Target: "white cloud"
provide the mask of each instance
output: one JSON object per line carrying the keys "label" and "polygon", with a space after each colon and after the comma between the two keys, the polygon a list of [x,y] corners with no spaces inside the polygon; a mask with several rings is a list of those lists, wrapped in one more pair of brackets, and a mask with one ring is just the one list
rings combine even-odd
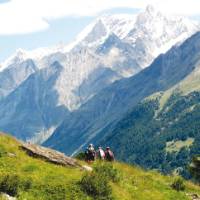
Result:
{"label": "white cloud", "polygon": [[0,34],[16,34],[27,33],[46,29],[49,25],[47,21],[48,20],[54,19],[66,16],[91,16],[96,15],[104,10],[119,7],[141,8],[141,9],[145,8],[148,3],[153,5],[162,11],[169,12],[175,14],[194,15],[200,13],[200,0],[135,0],[11,0],[9,3],[0,4]]}

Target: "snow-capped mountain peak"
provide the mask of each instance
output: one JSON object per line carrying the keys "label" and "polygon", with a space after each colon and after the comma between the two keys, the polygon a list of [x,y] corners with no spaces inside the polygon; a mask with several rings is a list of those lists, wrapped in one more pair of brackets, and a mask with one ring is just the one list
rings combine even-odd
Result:
{"label": "snow-capped mountain peak", "polygon": [[83,30],[77,37],[74,43],[73,42],[73,46],[83,46],[96,47],[104,42],[109,36],[112,33],[116,34],[120,39],[122,39],[126,36],[133,26],[135,22],[136,16],[134,15],[122,14],[118,14],[112,15],[104,14],[96,19]]}
{"label": "snow-capped mountain peak", "polygon": [[137,14],[131,14],[127,15],[122,14],[114,15],[104,15],[99,17],[95,20],[89,25],[79,34],[78,38],[74,44],[74,46],[79,48],[82,46],[84,46],[92,48],[96,48],[103,44],[109,36],[113,33],[119,38],[128,43],[132,45],[135,49],[136,53],[135,57],[139,60],[139,63],[143,68],[149,65],[153,60],[156,57],[161,53],[165,53],[170,47],[179,42],[183,42],[187,38],[197,31],[200,30],[198,22],[182,17],[178,16],[168,16],[162,13],[154,7],[152,5],[148,5],[145,10]]}
{"label": "snow-capped mountain peak", "polygon": [[140,66],[144,67],[148,66],[153,60],[156,57],[160,54],[165,52],[174,45],[178,42],[182,42],[189,37],[194,33],[200,29],[199,24],[195,21],[187,19],[183,17],[177,16],[169,16],[165,15],[158,11],[152,6],[147,6],[146,10],[138,14],[134,25],[132,29],[125,38],[126,42],[134,46],[138,53],[138,57],[140,60],[141,54],[145,59],[141,59]]}
{"label": "snow-capped mountain peak", "polygon": [[0,65],[0,72],[7,68],[9,66],[13,64],[13,63],[18,64],[21,62],[22,62],[28,58],[29,57],[27,52],[24,50],[20,48],[21,49],[17,49],[15,53],[2,63]]}
{"label": "snow-capped mountain peak", "polygon": [[156,10],[154,6],[150,4],[148,6],[147,4],[146,11],[146,12],[150,13],[154,13]]}
{"label": "snow-capped mountain peak", "polygon": [[[48,48],[39,48],[35,50],[30,51],[26,51],[21,49],[17,50],[15,54],[1,64],[0,71],[6,68],[9,64],[13,63],[23,61],[29,58],[34,60],[36,62],[40,62],[44,57],[48,57],[50,55],[55,55],[56,53],[60,53],[64,54],[69,52],[73,49],[79,49],[84,47],[88,48],[96,48],[103,44],[106,40],[113,32],[117,37],[130,44],[138,51],[138,50],[145,53],[148,52],[147,58],[145,62],[140,62],[141,66],[144,67],[148,66],[153,60],[157,56],[161,53],[164,53],[173,45],[184,40],[198,30],[200,30],[198,23],[189,19],[181,17],[173,16],[167,16],[163,14],[159,11],[155,9],[152,5],[148,5],[145,10],[137,14],[105,14],[97,18],[82,31],[73,42],[67,45],[58,45],[54,47]],[[141,50],[141,45],[143,47]],[[141,57],[142,55],[137,56]]]}
{"label": "snow-capped mountain peak", "polygon": [[27,56],[27,52],[24,50],[20,48],[16,50],[16,55],[15,56],[19,58],[23,59]]}

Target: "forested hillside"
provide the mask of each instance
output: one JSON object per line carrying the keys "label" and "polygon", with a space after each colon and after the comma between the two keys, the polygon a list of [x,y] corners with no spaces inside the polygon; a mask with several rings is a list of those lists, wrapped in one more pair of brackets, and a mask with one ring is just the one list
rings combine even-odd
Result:
{"label": "forested hillside", "polygon": [[133,108],[118,124],[114,129],[104,130],[104,133],[108,131],[107,136],[99,143],[109,145],[114,149],[118,159],[131,163],[134,163],[149,169],[156,168],[163,172],[168,173],[173,172],[176,170],[183,175],[187,177],[189,176],[187,167],[191,159],[194,155],[200,154],[200,92],[192,92],[186,95],[183,95],[177,91],[175,91],[166,102],[163,107],[160,107],[160,103],[162,99],[162,94],[157,95],[156,97],[147,99]]}

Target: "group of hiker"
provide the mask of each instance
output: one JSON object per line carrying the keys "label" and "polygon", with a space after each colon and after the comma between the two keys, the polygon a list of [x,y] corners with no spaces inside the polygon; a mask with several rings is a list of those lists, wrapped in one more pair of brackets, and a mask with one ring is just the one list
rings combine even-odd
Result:
{"label": "group of hiker", "polygon": [[106,148],[105,152],[102,147],[98,147],[98,148],[96,151],[95,149],[93,145],[94,144],[90,144],[87,148],[85,152],[85,158],[87,162],[92,162],[96,160],[96,159],[110,161],[114,161],[114,154],[111,150],[110,147],[106,147]]}

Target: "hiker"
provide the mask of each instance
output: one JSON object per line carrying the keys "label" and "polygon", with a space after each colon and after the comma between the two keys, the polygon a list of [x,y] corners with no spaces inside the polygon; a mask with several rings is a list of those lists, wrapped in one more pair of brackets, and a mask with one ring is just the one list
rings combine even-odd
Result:
{"label": "hiker", "polygon": [[93,144],[90,144],[87,149],[86,152],[86,157],[87,155],[86,160],[89,162],[94,161],[96,156],[96,154]]}
{"label": "hiker", "polygon": [[88,146],[85,151],[85,161],[87,161],[88,163],[89,159],[89,151]]}
{"label": "hiker", "polygon": [[105,153],[103,149],[101,148],[103,147],[98,147],[97,156],[98,159],[103,160],[105,159]]}
{"label": "hiker", "polygon": [[110,147],[107,147],[105,153],[105,159],[108,161],[114,161],[114,154],[110,149]]}

